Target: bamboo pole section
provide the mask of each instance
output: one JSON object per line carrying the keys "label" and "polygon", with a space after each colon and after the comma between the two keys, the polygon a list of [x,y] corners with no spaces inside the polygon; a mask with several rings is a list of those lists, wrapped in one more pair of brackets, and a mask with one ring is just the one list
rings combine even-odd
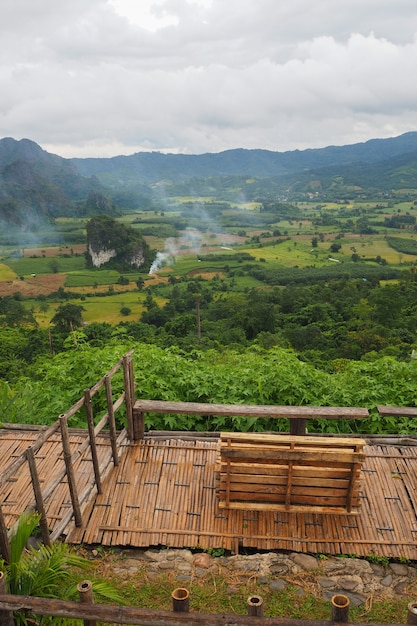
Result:
{"label": "bamboo pole section", "polygon": [[332,608],[332,621],[340,623],[349,623],[349,610],[350,600],[346,595],[342,594],[338,594],[333,596],[331,600]]}
{"label": "bamboo pole section", "polygon": [[0,552],[2,557],[6,563],[10,563],[11,554],[10,553],[10,545],[7,528],[4,517],[2,507],[0,504]]}
{"label": "bamboo pole section", "polygon": [[263,597],[256,595],[250,596],[247,600],[247,614],[250,616],[263,617]]}
{"label": "bamboo pole section", "polygon": [[82,524],[82,519],[74,472],[70,447],[67,420],[65,415],[61,415],[59,419],[61,428],[62,443],[64,459],[70,494],[74,516],[75,524],[79,528]]}
{"label": "bamboo pole section", "polygon": [[189,591],[185,588],[175,588],[171,595],[172,603],[172,608],[174,612],[179,613],[188,613],[190,604]]}
{"label": "bamboo pole section", "polygon": [[27,459],[31,476],[32,484],[35,497],[36,509],[40,515],[40,519],[39,524],[43,543],[48,546],[51,545],[47,519],[45,510],[43,497],[36,465],[35,456],[32,447],[29,447],[26,451]]}
{"label": "bamboo pole section", "polygon": [[107,402],[107,412],[112,453],[114,467],[119,465],[119,459],[117,445],[117,437],[116,430],[114,409],[112,397],[112,393],[111,380],[107,374],[105,377],[106,400]]}
{"label": "bamboo pole section", "polygon": [[84,401],[87,419],[88,430],[89,434],[89,441],[93,465],[96,487],[97,485],[97,491],[100,495],[102,492],[102,487],[97,451],[95,432],[94,425],[94,417],[93,413],[91,397],[89,389],[84,389]]}
{"label": "bamboo pole section", "polygon": [[413,602],[412,602],[408,604],[407,611],[407,624],[417,624],[417,603]]}
{"label": "bamboo pole section", "polygon": [[[87,580],[80,582],[77,586],[77,590],[79,594],[80,601],[82,604],[86,604],[90,605],[94,604],[93,591],[91,582]],[[96,620],[84,619],[84,626],[96,626],[97,622]]]}

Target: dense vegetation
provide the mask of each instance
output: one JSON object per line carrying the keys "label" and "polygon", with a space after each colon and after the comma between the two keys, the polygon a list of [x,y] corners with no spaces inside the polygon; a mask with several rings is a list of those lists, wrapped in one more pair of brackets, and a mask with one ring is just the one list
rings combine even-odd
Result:
{"label": "dense vegetation", "polygon": [[[415,133],[391,141],[283,155],[254,150],[172,159],[173,155],[136,155],[106,160],[67,161],[46,153],[32,142],[0,141],[0,179],[5,182],[0,200],[0,213],[8,225],[0,238],[0,404],[4,421],[51,422],[81,396],[84,388],[92,386],[128,349],[135,348],[137,392],[140,396],[193,401],[367,406],[372,411],[370,422],[358,425],[310,424],[310,429],[359,429],[369,432],[413,432],[411,421],[380,420],[375,411],[376,404],[414,405],[417,316],[417,182],[414,151]],[[271,424],[246,420],[175,418],[155,415],[149,417],[149,427],[208,429],[265,429]],[[100,267],[92,266],[91,250],[118,249],[121,253]],[[145,263],[137,267],[130,263],[140,246]],[[30,228],[24,234],[18,225],[29,215]],[[97,397],[97,409],[105,399]]]}

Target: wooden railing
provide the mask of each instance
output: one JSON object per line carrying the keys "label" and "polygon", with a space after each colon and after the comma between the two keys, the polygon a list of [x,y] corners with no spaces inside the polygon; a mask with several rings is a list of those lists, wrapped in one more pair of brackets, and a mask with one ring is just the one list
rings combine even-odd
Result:
{"label": "wooden railing", "polygon": [[264,418],[286,418],[290,420],[290,434],[297,435],[306,435],[306,419],[329,419],[333,420],[344,419],[364,419],[369,417],[368,409],[359,407],[298,406],[256,405],[225,404],[207,403],[179,402],[138,399],[134,404],[133,411],[133,431],[135,440],[143,438],[145,431],[145,414],[151,412],[173,414],[184,414],[214,416],[234,416]]}
{"label": "wooden railing", "polygon": [[[46,598],[11,595],[3,593],[0,596],[0,613],[2,617],[2,624],[13,624],[13,621],[7,622],[7,612],[16,611],[30,611],[38,615],[84,620],[84,624],[95,624],[96,620],[119,625],[129,624],[145,626],[289,626],[330,626],[336,623],[343,623],[347,626],[365,626],[361,623],[352,623],[348,621],[348,611],[341,614],[335,612],[332,605],[331,620],[327,621],[304,620],[284,618],[264,617],[260,612],[254,613],[248,610],[247,615],[231,614],[207,614],[183,611],[176,611],[174,605],[172,611],[153,610],[142,608],[80,603]],[[408,615],[407,624],[415,623],[412,619],[415,615],[415,604],[410,603],[408,607]],[[367,626],[384,626],[373,622],[365,624]]]}
{"label": "wooden railing", "polygon": [[[132,357],[133,351],[130,351],[99,381],[91,389],[85,389],[83,396],[65,413],[60,415],[57,421],[41,433],[37,438],[0,476],[0,486],[10,479],[27,462],[34,494],[34,501],[26,508],[36,510],[40,515],[40,528],[43,542],[47,545],[58,538],[73,517],[76,526],[82,526],[82,505],[86,502],[94,487],[101,493],[102,487],[102,478],[111,461],[115,467],[119,462],[119,451],[121,444],[126,437],[133,438],[133,415],[134,385]],[[41,486],[36,464],[36,454],[49,439],[60,430],[64,461],[64,467],[51,478],[48,484]],[[45,509],[45,503],[65,477],[67,478],[72,506],[50,534]],[[85,409],[88,433],[87,437],[72,453],[70,445],[70,432],[67,421],[82,409]],[[77,478],[74,468],[76,461],[90,448],[94,479],[79,495],[77,487]],[[6,525],[1,505],[0,508],[0,553],[6,561],[10,560],[9,532]],[[110,445],[110,458],[106,458],[100,465],[97,452],[96,438],[108,426]],[[92,398],[105,387],[107,410],[96,425],[93,411]],[[113,402],[111,378],[123,367],[124,389],[121,395]],[[115,422],[115,413],[125,404],[127,423],[127,429],[117,434]]]}

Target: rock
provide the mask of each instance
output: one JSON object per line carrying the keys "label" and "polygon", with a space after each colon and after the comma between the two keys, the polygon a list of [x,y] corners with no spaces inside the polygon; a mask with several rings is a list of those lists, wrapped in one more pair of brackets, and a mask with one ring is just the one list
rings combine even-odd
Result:
{"label": "rock", "polygon": [[281,579],[276,579],[271,582],[269,586],[272,592],[273,591],[281,591],[287,587],[288,583],[285,581]]}
{"label": "rock", "polygon": [[348,597],[352,606],[359,606],[363,604],[366,600],[366,596],[359,594],[355,594],[341,590],[336,590],[332,591],[326,591],[323,595],[323,599],[329,601],[332,599],[333,595],[337,595],[339,593]]}
{"label": "rock", "polygon": [[389,587],[392,583],[393,579],[393,577],[391,574],[387,574],[381,581],[381,585],[385,587]]}
{"label": "rock", "polygon": [[409,585],[407,581],[402,581],[394,587],[394,590],[395,594],[400,595],[404,595],[408,594],[408,591]]}
{"label": "rock", "polygon": [[207,553],[199,553],[194,555],[193,559],[193,563],[194,567],[207,570],[208,569],[213,565],[213,557]]}
{"label": "rock", "polygon": [[307,554],[297,553],[291,555],[291,560],[302,569],[306,571],[310,571],[314,570],[318,568],[318,563],[316,558]]}
{"label": "rock", "polygon": [[324,589],[332,589],[336,588],[336,581],[330,578],[326,577],[318,577],[317,581],[320,586]]}
{"label": "rock", "polygon": [[409,572],[409,569],[407,565],[398,563],[391,563],[389,566],[390,569],[395,575],[400,576],[408,576]]}
{"label": "rock", "polygon": [[374,575],[379,576],[384,577],[385,573],[385,567],[380,564],[372,563],[370,564],[373,574],[376,574]]}
{"label": "rock", "polygon": [[359,576],[351,575],[342,576],[337,578],[337,584],[344,590],[354,591],[362,588],[362,580]]}

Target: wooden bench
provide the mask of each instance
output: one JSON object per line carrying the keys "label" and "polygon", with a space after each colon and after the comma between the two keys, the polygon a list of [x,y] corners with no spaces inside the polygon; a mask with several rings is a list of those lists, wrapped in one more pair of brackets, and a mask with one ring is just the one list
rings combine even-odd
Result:
{"label": "wooden bench", "polygon": [[133,430],[135,439],[143,438],[145,430],[144,423],[145,414],[151,412],[173,414],[182,414],[235,416],[265,418],[288,418],[290,422],[290,433],[296,435],[304,435],[306,431],[306,419],[366,419],[369,415],[367,408],[353,407],[301,406],[255,405],[226,404],[183,402],[137,399],[133,407]]}
{"label": "wooden bench", "polygon": [[300,436],[245,433],[221,433],[216,467],[217,481],[217,494],[220,508],[251,510],[344,514],[358,512],[360,487],[361,467],[364,460],[363,448],[366,441],[358,438]]}

